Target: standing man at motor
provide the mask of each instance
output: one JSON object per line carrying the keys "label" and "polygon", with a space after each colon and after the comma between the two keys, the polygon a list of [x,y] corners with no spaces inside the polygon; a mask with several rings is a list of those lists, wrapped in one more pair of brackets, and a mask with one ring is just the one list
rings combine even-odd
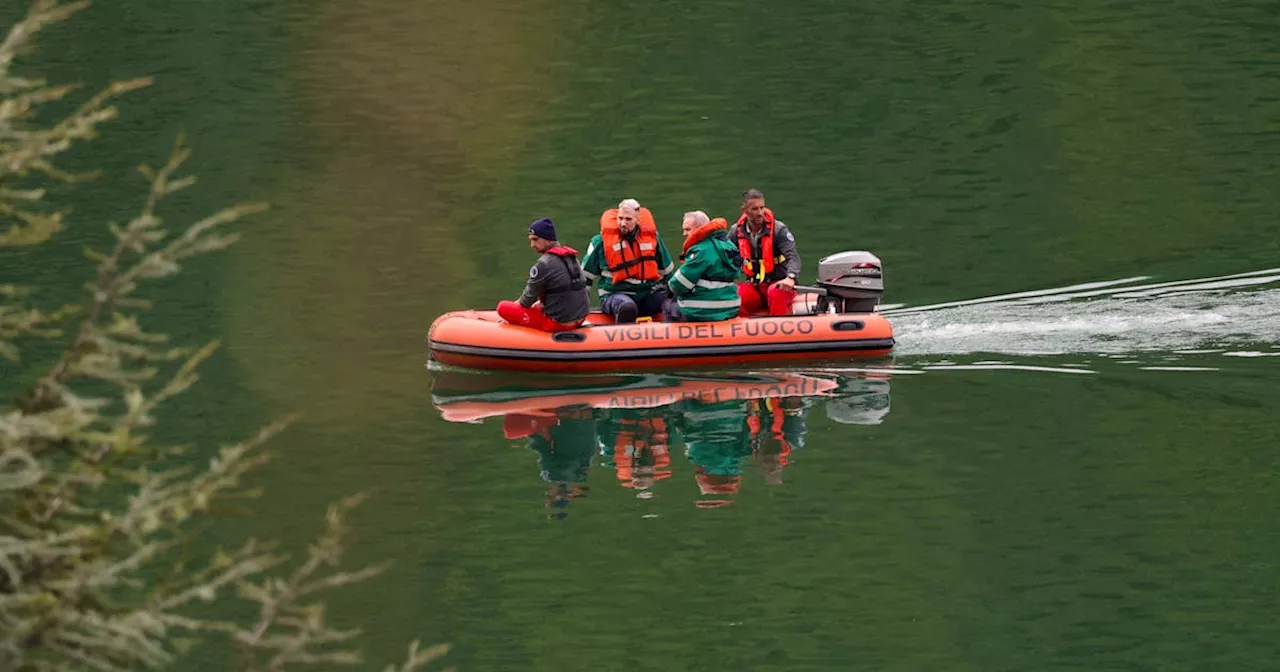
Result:
{"label": "standing man at motor", "polygon": [[510,323],[550,332],[557,332],[571,330],[581,325],[590,310],[589,296],[586,288],[587,282],[577,258],[577,250],[558,244],[553,220],[542,218],[532,223],[528,231],[530,247],[542,255],[531,268],[525,289],[516,302],[502,300],[497,306],[497,312],[502,319]]}
{"label": "standing man at motor", "polygon": [[629,197],[601,215],[600,232],[591,239],[583,263],[584,274],[591,280],[597,280],[602,312],[613,317],[616,323],[630,323],[643,316],[655,316],[661,313],[667,294],[663,286],[674,270],[674,263],[658,231],[651,212]]}
{"label": "standing man at motor", "polygon": [[729,231],[729,240],[737,245],[744,261],[743,270],[748,279],[737,286],[741,304],[740,314],[746,316],[767,307],[769,316],[792,315],[792,305],[795,295],[795,285],[801,271],[801,260],[792,234],[783,222],[775,219],[773,212],[766,207],[764,194],[755,188],[744,190],[741,209],[742,215]]}

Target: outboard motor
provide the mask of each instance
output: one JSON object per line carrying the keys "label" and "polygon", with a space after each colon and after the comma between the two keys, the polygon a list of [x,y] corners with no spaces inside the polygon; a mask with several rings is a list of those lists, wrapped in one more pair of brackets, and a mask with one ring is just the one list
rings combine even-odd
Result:
{"label": "outboard motor", "polygon": [[840,313],[864,313],[873,312],[879,303],[884,291],[882,265],[879,258],[867,251],[846,251],[822,258],[819,262],[817,285],[819,290],[816,305],[817,313],[835,312]]}

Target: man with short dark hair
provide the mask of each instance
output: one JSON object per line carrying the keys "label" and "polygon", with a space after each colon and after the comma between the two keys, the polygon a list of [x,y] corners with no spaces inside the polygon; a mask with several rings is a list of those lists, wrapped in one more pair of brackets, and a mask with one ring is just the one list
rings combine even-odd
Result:
{"label": "man with short dark hair", "polygon": [[547,217],[533,222],[528,231],[530,247],[542,255],[531,268],[525,289],[517,301],[501,301],[497,306],[498,316],[510,323],[550,332],[566,331],[579,327],[588,314],[590,307],[587,285],[575,250],[558,244],[554,223]]}
{"label": "man with short dark hair", "polygon": [[801,260],[792,234],[783,222],[775,219],[773,212],[766,207],[764,194],[755,188],[744,190],[740,217],[728,233],[729,241],[738,246],[747,280],[737,285],[741,303],[740,315],[746,316],[767,307],[769,315],[790,315],[795,294],[795,285],[801,271]]}

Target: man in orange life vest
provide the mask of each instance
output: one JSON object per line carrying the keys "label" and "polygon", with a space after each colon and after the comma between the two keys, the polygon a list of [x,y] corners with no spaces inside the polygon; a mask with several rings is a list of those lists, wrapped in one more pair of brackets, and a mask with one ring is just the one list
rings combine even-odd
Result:
{"label": "man in orange life vest", "polygon": [[763,193],[757,189],[748,189],[743,192],[742,215],[729,231],[729,240],[737,245],[744,261],[744,271],[748,280],[738,285],[741,302],[740,315],[746,316],[767,306],[769,315],[790,315],[795,294],[795,285],[801,271],[801,260],[792,234],[784,223],[775,219],[774,214],[766,207]]}
{"label": "man in orange life vest", "polygon": [[554,223],[547,217],[534,222],[529,228],[530,247],[542,255],[531,268],[525,289],[517,301],[501,301],[497,306],[498,315],[507,322],[549,332],[567,331],[579,327],[590,311],[589,295],[586,288],[587,284],[575,250],[558,244]]}
{"label": "man in orange life vest", "polygon": [[586,277],[598,281],[601,310],[619,323],[634,323],[638,317],[655,316],[661,313],[667,294],[665,283],[674,271],[674,263],[658,231],[651,212],[634,199],[626,198],[615,207],[602,213],[599,232],[590,241],[582,264]]}

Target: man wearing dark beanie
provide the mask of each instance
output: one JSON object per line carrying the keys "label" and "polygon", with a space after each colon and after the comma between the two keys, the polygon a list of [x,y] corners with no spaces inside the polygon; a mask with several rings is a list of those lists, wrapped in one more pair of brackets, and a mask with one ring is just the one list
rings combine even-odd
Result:
{"label": "man wearing dark beanie", "polygon": [[509,323],[550,332],[567,331],[581,326],[590,309],[586,282],[575,249],[559,245],[553,221],[547,217],[532,222],[528,230],[529,246],[542,255],[531,268],[525,289],[517,301],[501,301],[497,306],[498,315]]}

